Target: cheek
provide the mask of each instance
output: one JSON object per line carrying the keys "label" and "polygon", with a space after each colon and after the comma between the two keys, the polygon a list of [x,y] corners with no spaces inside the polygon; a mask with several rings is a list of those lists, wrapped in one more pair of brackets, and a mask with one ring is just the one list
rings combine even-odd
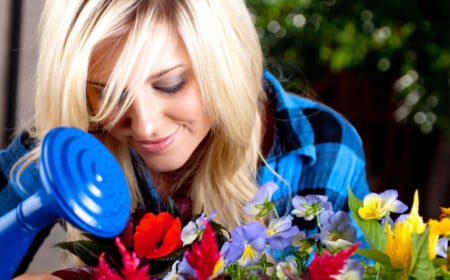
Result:
{"label": "cheek", "polygon": [[212,126],[212,122],[211,117],[203,110],[203,106],[201,116],[199,121],[200,121],[202,129],[205,134],[210,130],[211,130]]}
{"label": "cheek", "polygon": [[195,121],[199,125],[203,127],[208,130],[212,127],[212,121],[210,115],[208,114],[201,96],[199,88],[197,85],[194,85],[187,93],[181,101],[180,103],[186,110],[186,116],[191,116]]}
{"label": "cheek", "polygon": [[118,129],[117,128],[113,126],[109,131],[109,133],[112,137],[118,141],[123,144],[127,144],[125,140],[122,136],[122,130]]}

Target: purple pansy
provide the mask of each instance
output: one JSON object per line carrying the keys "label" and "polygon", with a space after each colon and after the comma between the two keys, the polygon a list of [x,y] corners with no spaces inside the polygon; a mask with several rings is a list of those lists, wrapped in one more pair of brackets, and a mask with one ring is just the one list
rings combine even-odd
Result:
{"label": "purple pansy", "polygon": [[351,220],[349,215],[343,211],[339,211],[335,213],[328,211],[324,211],[320,216],[320,222],[322,226],[322,229],[320,233],[320,239],[322,243],[326,246],[331,249],[340,249],[352,246],[356,239],[356,231],[355,227],[351,224]]}
{"label": "purple pansy", "polygon": [[360,261],[359,261],[355,259],[347,259],[344,267],[340,275],[335,277],[335,279],[339,280],[354,279],[363,279],[364,268]]}
{"label": "purple pansy", "polygon": [[273,193],[277,190],[278,186],[272,181],[271,181],[261,186],[258,192],[251,201],[246,204],[243,210],[247,214],[251,216],[256,216],[260,215],[263,216],[271,210],[273,209],[273,204],[271,200]]}
{"label": "purple pansy", "polygon": [[223,255],[226,264],[238,261],[239,264],[244,267],[255,263],[260,259],[261,255],[265,248],[266,242],[266,228],[261,223],[255,222],[236,227],[231,232],[231,241],[227,242],[222,246],[221,255]]}
{"label": "purple pansy", "polygon": [[440,239],[439,237],[437,244],[436,255],[441,257],[446,258],[448,257],[448,243],[449,239],[445,237],[441,237]]}
{"label": "purple pansy", "polygon": [[267,234],[267,242],[271,249],[276,250],[284,249],[292,243],[292,239],[300,233],[300,232],[297,226],[292,226],[293,217],[289,215],[276,219],[272,219],[270,222],[266,232]]}

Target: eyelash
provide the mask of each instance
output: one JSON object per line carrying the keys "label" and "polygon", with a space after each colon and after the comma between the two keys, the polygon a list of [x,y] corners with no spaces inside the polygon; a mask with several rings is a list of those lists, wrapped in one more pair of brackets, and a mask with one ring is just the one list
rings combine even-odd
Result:
{"label": "eyelash", "polygon": [[175,94],[182,90],[186,83],[186,82],[184,79],[180,81],[180,82],[173,86],[169,87],[162,87],[154,86],[155,89],[159,91],[163,92],[170,95]]}
{"label": "eyelash", "polygon": [[[177,93],[183,89],[186,83],[185,78],[175,85],[170,87],[162,87],[154,86],[155,89],[169,95],[172,95]],[[128,92],[127,90],[123,90],[121,94],[119,104],[124,102],[125,97]],[[102,98],[103,100],[103,91],[106,89],[102,88],[104,89],[99,89],[98,92],[97,98],[101,100]]]}

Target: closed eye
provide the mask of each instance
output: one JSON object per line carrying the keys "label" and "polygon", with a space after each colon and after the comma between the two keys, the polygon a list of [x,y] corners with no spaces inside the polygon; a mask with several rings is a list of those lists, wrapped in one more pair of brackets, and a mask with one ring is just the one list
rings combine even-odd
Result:
{"label": "closed eye", "polygon": [[186,82],[184,78],[183,79],[174,85],[170,86],[156,85],[153,86],[155,89],[164,93],[171,94],[175,94],[181,90],[185,86]]}

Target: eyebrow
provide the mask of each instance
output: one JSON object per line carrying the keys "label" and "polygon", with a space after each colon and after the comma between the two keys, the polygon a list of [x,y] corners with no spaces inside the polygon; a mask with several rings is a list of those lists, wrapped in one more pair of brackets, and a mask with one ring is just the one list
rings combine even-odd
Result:
{"label": "eyebrow", "polygon": [[[172,71],[173,70],[178,68],[184,66],[184,64],[178,64],[163,70],[154,74],[150,75],[147,79],[147,80],[156,79]],[[87,84],[94,85],[92,86],[102,87],[102,88],[106,87],[106,83],[98,82],[90,80],[87,80]]]}
{"label": "eyebrow", "polygon": [[102,87],[102,88],[106,87],[106,84],[105,83],[97,82],[89,80],[87,80],[87,84],[89,84],[95,86]]}
{"label": "eyebrow", "polygon": [[180,67],[182,67],[185,65],[183,64],[178,64],[173,66],[156,73],[151,75],[146,79],[148,80],[155,79],[160,77]]}

